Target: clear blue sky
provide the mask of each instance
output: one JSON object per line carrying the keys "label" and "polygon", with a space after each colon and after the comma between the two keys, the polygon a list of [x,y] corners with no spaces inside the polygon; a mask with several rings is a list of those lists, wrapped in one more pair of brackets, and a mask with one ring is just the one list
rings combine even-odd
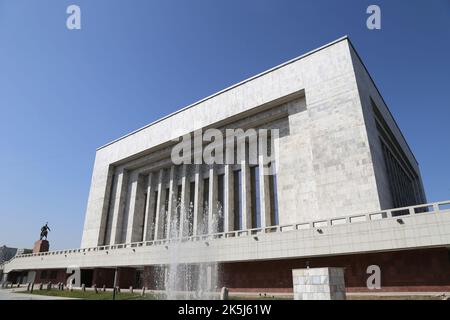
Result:
{"label": "clear blue sky", "polygon": [[[52,231],[49,237],[52,248],[79,247],[96,148],[135,129],[223,88],[329,42],[344,35],[348,34],[397,120],[420,164],[429,202],[450,199],[450,0],[414,1],[333,1],[191,0],[187,1],[73,0],[24,1],[18,0],[0,0],[0,245],[31,247],[38,236],[40,226],[48,220]],[[382,30],[370,32],[366,27],[366,9],[369,4],[379,4],[382,11]],[[71,4],[80,5],[82,13],[82,31],[69,31],[66,27],[66,7]]]}

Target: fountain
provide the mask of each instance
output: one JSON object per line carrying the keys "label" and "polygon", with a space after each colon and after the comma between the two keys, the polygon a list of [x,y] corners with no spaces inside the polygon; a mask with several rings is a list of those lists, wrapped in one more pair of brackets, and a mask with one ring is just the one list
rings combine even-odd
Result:
{"label": "fountain", "polygon": [[[220,288],[218,287],[219,277],[219,266],[217,262],[189,264],[180,261],[181,250],[186,250],[186,246],[183,246],[180,234],[180,219],[184,216],[185,225],[183,226],[183,230],[193,230],[193,219],[187,218],[193,216],[193,208],[192,204],[186,209],[179,199],[174,202],[175,211],[169,220],[168,237],[171,241],[168,246],[170,261],[168,265],[155,268],[156,274],[154,278],[155,286],[160,289],[164,290],[165,298],[169,300],[186,299],[193,299],[206,300],[219,298]],[[205,201],[202,217],[198,222],[197,231],[199,235],[208,233],[208,205]],[[222,218],[222,209],[220,203],[217,204],[217,212],[211,225],[213,230],[211,234],[219,231],[218,225]],[[164,212],[168,218],[168,212]]]}

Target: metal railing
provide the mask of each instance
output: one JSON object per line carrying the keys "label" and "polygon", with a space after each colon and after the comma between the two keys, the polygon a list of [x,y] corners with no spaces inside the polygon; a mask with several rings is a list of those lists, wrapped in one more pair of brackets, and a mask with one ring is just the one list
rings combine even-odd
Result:
{"label": "metal railing", "polygon": [[450,200],[448,201],[438,202],[399,208],[384,210],[370,213],[353,215],[328,219],[317,220],[315,221],[273,226],[225,232],[197,235],[184,237],[137,242],[84,248],[59,250],[39,253],[34,253],[17,255],[12,259],[4,263],[8,263],[15,259],[40,256],[63,255],[74,254],[78,253],[83,254],[94,252],[104,251],[108,254],[110,250],[116,250],[128,248],[133,249],[143,247],[165,245],[173,243],[203,241],[232,238],[255,236],[263,234],[301,230],[319,229],[328,227],[387,219],[422,214],[430,214],[445,211],[450,211]]}

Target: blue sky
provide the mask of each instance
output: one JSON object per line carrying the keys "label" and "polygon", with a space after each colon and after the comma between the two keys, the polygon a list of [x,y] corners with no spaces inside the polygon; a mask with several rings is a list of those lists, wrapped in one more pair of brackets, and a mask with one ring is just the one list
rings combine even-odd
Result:
{"label": "blue sky", "polygon": [[[48,221],[52,231],[49,236],[53,249],[79,247],[96,148],[169,113],[244,79],[345,35],[349,35],[400,126],[420,164],[428,200],[435,201],[450,199],[450,58],[450,0],[416,1],[379,1],[345,0],[341,1],[191,0],[185,1],[151,0],[46,0],[42,1],[0,0],[0,245],[31,247],[39,235],[39,226]],[[369,31],[366,27],[366,9],[369,4],[379,4],[382,12],[382,30]],[[80,5],[82,14],[82,30],[70,31],[66,28],[66,7],[71,4]]]}

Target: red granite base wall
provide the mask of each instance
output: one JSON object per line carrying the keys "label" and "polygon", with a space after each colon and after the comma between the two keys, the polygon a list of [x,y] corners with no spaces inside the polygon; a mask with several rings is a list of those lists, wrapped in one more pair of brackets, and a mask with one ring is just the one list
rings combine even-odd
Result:
{"label": "red granite base wall", "polygon": [[136,287],[136,278],[136,269],[134,268],[118,268],[118,270],[117,285],[121,288],[128,288],[132,286]]}
{"label": "red granite base wall", "polygon": [[19,272],[14,271],[12,272],[10,272],[7,276],[7,281],[10,283],[15,284],[19,283],[24,284],[27,279],[28,271],[17,271]]}
{"label": "red granite base wall", "polygon": [[[228,263],[221,265],[222,280],[220,285],[228,287],[232,291],[261,292],[292,292],[292,269],[305,268],[308,262],[310,267],[345,267],[345,279],[348,292],[377,291],[381,292],[422,291],[450,291],[450,262],[449,251],[444,248],[433,249],[413,250],[328,257],[251,262]],[[368,290],[366,284],[369,275],[366,271],[369,265],[378,265],[381,270],[381,290]]]}
{"label": "red granite base wall", "polygon": [[65,269],[48,269],[46,270],[36,270],[35,284],[36,283],[46,283],[44,284],[51,282],[52,284],[56,284],[61,282],[66,283],[67,278],[70,274],[67,274]]}
{"label": "red granite base wall", "polygon": [[146,266],[144,267],[143,276],[143,285],[147,288],[153,290],[163,290],[164,288],[164,268],[159,266]]}
{"label": "red granite base wall", "polygon": [[[100,289],[104,284],[107,288],[111,288],[114,286],[114,282],[115,268],[95,268],[93,274],[93,278],[92,283],[97,285]],[[136,268],[124,268],[122,267],[117,269],[117,285],[121,288],[129,288],[130,286],[137,287],[136,280]]]}
{"label": "red granite base wall", "polygon": [[92,283],[97,285],[98,288],[102,288],[104,285],[108,288],[112,288],[114,284],[114,279],[115,269],[113,268],[98,268],[94,270]]}
{"label": "red granite base wall", "polygon": [[[86,286],[91,286],[95,283],[100,289],[104,285],[109,288],[112,288],[114,283],[114,276],[115,268],[97,268],[93,270],[85,269],[81,269],[82,277],[82,283],[85,282]],[[37,270],[36,272],[35,283],[49,283],[56,284],[60,282],[66,283],[69,274],[67,274],[65,269],[49,269],[47,270]],[[131,286],[135,286],[136,282],[136,268],[118,268],[118,274],[117,283],[120,288],[128,288]],[[91,279],[87,273],[87,272],[92,272],[92,277]]]}
{"label": "red granite base wall", "polygon": [[[226,286],[232,291],[253,292],[292,292],[292,269],[311,267],[345,267],[345,279],[348,292],[404,292],[408,291],[425,292],[439,292],[450,291],[450,250],[443,248],[428,249],[359,254],[301,259],[294,259],[248,262],[224,263],[219,266],[219,287]],[[164,289],[164,267],[154,266],[146,266],[139,275],[135,268],[118,268],[118,284],[121,288],[136,287],[141,283],[148,288],[160,290]],[[35,283],[51,283],[66,282],[67,277],[66,270],[59,269],[55,270],[36,270]],[[92,278],[92,283],[100,287],[104,285],[111,288],[114,282],[114,268],[98,268],[93,271]],[[378,265],[381,270],[381,290],[367,290],[366,282],[369,276],[366,271],[369,265]]]}

